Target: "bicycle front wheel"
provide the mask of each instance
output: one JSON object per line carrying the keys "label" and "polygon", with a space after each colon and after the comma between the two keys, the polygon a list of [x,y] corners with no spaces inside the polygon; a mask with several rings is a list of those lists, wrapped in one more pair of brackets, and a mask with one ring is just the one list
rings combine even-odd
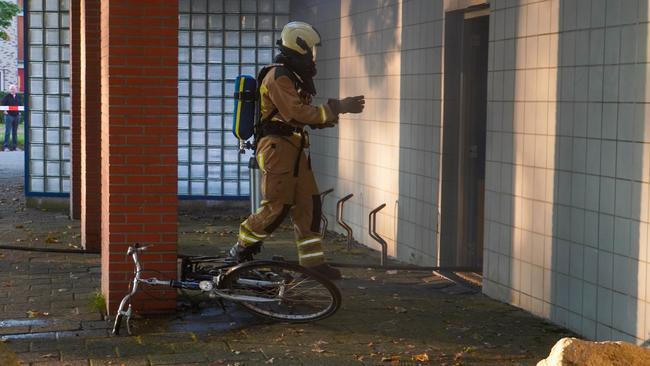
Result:
{"label": "bicycle front wheel", "polygon": [[318,274],[301,266],[285,262],[269,261],[253,261],[244,263],[233,268],[224,276],[220,290],[241,304],[248,310],[256,314],[276,320],[292,322],[309,322],[324,319],[334,314],[341,305],[341,296],[339,290],[332,282]]}

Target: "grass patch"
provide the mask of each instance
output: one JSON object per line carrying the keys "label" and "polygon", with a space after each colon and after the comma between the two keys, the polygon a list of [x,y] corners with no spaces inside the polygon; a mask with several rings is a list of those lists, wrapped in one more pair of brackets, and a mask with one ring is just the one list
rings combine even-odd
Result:
{"label": "grass patch", "polygon": [[[24,124],[22,123],[18,126],[17,140],[18,146],[16,146],[22,150],[24,150],[25,141]],[[4,141],[5,130],[5,126],[4,122],[0,122],[0,147],[2,147],[2,145],[1,145]]]}
{"label": "grass patch", "polygon": [[96,311],[103,317],[101,318],[105,318],[107,312],[107,308],[106,301],[104,294],[100,291],[96,291],[93,296],[90,300],[90,302],[89,306],[92,311]]}

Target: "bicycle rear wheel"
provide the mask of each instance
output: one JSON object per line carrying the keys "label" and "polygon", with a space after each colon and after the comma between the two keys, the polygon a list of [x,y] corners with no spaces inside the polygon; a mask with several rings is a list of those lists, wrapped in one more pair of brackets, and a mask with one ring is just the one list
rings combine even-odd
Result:
{"label": "bicycle rear wheel", "polygon": [[284,262],[270,261],[253,261],[241,264],[228,271],[221,282],[220,291],[232,297],[248,310],[254,313],[271,319],[292,322],[309,322],[324,319],[334,314],[341,305],[341,296],[337,287],[329,280],[301,266]]}

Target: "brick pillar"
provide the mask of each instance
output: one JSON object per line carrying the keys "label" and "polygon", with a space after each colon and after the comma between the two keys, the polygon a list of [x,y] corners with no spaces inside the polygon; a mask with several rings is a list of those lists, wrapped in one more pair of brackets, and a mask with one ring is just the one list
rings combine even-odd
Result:
{"label": "brick pillar", "polygon": [[71,1],[69,13],[70,23],[70,63],[71,75],[70,79],[71,85],[71,176],[70,205],[70,218],[79,220],[81,211],[81,163],[80,148],[81,144],[80,117],[80,43],[81,32],[80,25],[80,5],[78,1]]}
{"label": "brick pillar", "polygon": [[80,19],[81,37],[80,41],[81,49],[81,81],[80,85],[81,125],[81,179],[80,189],[81,201],[81,244],[86,250],[99,251],[101,247],[101,133],[100,42],[100,0],[81,0]]}
{"label": "brick pillar", "polygon": [[[134,268],[130,258],[125,258],[126,247],[135,243],[154,245],[142,257],[144,269],[157,270],[156,277],[170,279],[176,278],[177,220],[177,71],[178,59],[177,54],[178,2],[165,0],[132,1],[128,0],[101,0],[101,186],[102,290],[107,299],[109,313],[114,313],[120,299],[126,292]],[[170,288],[157,287],[148,289],[157,299],[141,294],[133,303],[138,312],[161,312],[175,309],[176,290]]]}

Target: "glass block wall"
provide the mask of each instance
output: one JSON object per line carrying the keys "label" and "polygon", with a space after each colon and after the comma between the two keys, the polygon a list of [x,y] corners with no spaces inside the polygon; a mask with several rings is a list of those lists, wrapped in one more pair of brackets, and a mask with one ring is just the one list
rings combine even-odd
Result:
{"label": "glass block wall", "polygon": [[27,157],[28,161],[26,193],[66,194],[70,189],[70,142],[71,138],[70,123],[69,13],[68,0],[28,0],[27,37],[28,82],[25,89],[29,97],[28,103],[29,107],[28,115],[29,127]]}
{"label": "glass block wall", "polygon": [[[248,161],[250,154],[239,155],[237,141],[230,131],[232,120],[234,78],[241,73],[255,75],[262,66],[272,61],[275,43],[283,26],[289,19],[289,0],[179,0],[179,100],[178,141],[179,145],[178,192],[182,198],[209,198],[216,199],[243,198],[249,194]],[[29,125],[28,144],[27,194],[67,194],[70,189],[70,133],[69,0],[29,0],[27,7],[28,30],[27,41],[27,92],[29,96],[28,121]]]}
{"label": "glass block wall", "polygon": [[179,144],[178,191],[181,196],[206,196],[224,198],[249,196],[248,162],[250,154],[239,154],[237,139],[231,133],[233,105],[234,79],[238,74],[256,75],[259,69],[272,61],[275,41],[280,35],[280,31],[289,18],[289,0],[181,0],[179,26]]}

